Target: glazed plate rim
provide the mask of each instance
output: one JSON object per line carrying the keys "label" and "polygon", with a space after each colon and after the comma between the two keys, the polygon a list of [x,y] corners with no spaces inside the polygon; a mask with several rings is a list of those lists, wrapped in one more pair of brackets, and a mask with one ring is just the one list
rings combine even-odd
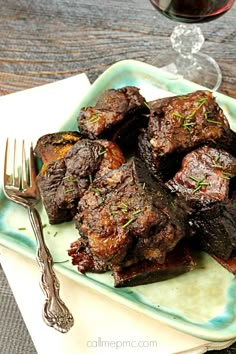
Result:
{"label": "glazed plate rim", "polygon": [[[218,342],[222,342],[234,339],[236,335],[236,290],[234,296],[230,300],[233,314],[230,323],[224,323],[224,319],[219,318],[223,325],[209,325],[194,323],[185,318],[176,317],[175,313],[151,306],[133,295],[133,288],[126,288],[116,289],[99,281],[99,276],[93,279],[78,273],[76,267],[69,266],[63,263],[58,263],[54,265],[57,270],[66,276],[85,286],[97,291],[99,293],[105,295],[114,300],[146,315],[164,323],[178,330],[190,335],[207,340]],[[117,88],[122,86],[131,85],[138,86],[139,83],[144,83],[148,82],[155,87],[171,94],[185,94],[192,91],[204,88],[200,86],[165,72],[148,64],[134,60],[124,60],[111,65],[92,85],[88,92],[79,104],[76,110],[70,117],[66,117],[65,124],[57,129],[61,131],[67,129],[68,123],[71,130],[76,128],[76,117],[81,107],[93,102],[99,94],[103,91],[109,88]],[[29,239],[27,235],[21,234],[14,238],[14,235],[9,238],[9,232],[4,224],[4,216],[0,217],[0,244],[21,254],[35,260],[35,242]],[[236,123],[236,100],[228,96],[218,93],[214,93],[220,104],[223,103],[234,116]],[[4,205],[8,203],[5,199],[1,189],[0,200],[0,208],[4,209]],[[231,291],[236,289],[233,278]]]}

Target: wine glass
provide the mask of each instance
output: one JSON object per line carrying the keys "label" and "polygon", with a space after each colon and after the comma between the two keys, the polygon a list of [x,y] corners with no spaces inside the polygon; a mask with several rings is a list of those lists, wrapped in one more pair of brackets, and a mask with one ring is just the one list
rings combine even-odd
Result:
{"label": "wine glass", "polygon": [[199,26],[196,25],[196,23],[208,22],[216,19],[226,13],[233,5],[235,0],[149,0],[154,7],[163,15],[174,21],[183,22],[175,27],[170,38],[175,54],[173,61],[163,67],[164,70],[180,75],[186,79],[194,82],[213,90],[218,90],[222,80],[222,75],[220,67],[214,59],[208,55],[199,52],[204,42],[204,37]]}

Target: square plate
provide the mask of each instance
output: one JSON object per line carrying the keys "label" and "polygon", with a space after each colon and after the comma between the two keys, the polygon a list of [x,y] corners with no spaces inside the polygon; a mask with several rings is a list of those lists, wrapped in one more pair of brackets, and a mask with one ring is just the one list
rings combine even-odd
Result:
{"label": "square plate", "polygon": [[[77,239],[78,235],[72,221],[58,225],[49,225],[46,213],[42,205],[39,205],[38,209],[42,217],[45,239],[55,261],[55,268],[62,273],[78,282],[127,306],[173,327],[188,334],[211,341],[223,341],[230,340],[236,337],[236,284],[235,277],[222,267],[208,255],[202,252],[197,255],[197,267],[192,271],[169,280],[140,286],[114,289],[113,284],[113,278],[109,272],[102,274],[95,274],[87,273],[86,276],[78,273],[76,267],[71,265],[67,252],[71,242]],[[77,130],[76,118],[81,107],[94,104],[98,96],[106,89],[131,85],[139,87],[141,93],[149,100],[177,94],[185,94],[202,88],[202,87],[187,81],[144,63],[132,60],[124,60],[113,65],[101,75],[91,87],[89,91],[76,107],[64,111],[63,124],[55,131],[70,130]],[[0,244],[16,251],[26,256],[34,259],[36,244],[28,218],[27,211],[11,202],[7,201],[1,190],[0,201]],[[223,109],[230,123],[232,129],[236,130],[236,100],[218,93],[214,93],[218,102]],[[47,105],[53,105],[57,100],[57,92],[55,91],[54,100],[48,100]],[[37,109],[39,114],[45,102],[42,101]],[[37,124],[39,128],[46,122],[38,120]],[[21,119],[22,108],[17,119]],[[65,106],[70,104],[65,101]]]}

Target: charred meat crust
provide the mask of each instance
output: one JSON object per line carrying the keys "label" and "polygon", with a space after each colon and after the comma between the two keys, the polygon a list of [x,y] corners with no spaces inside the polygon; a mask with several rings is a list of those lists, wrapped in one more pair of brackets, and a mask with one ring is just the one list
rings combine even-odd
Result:
{"label": "charred meat crust", "polygon": [[123,165],[118,169],[114,170],[93,182],[89,189],[80,200],[78,204],[78,214],[75,215],[76,224],[81,234],[87,237],[91,253],[98,259],[106,262],[110,265],[119,265],[126,266],[136,262],[141,259],[155,259],[160,263],[164,263],[165,259],[167,253],[174,249],[179,240],[185,236],[185,221],[181,212],[174,212],[169,209],[170,201],[166,191],[155,181],[147,171],[142,161],[136,158],[131,161]]}
{"label": "charred meat crust", "polygon": [[76,142],[80,140],[81,134],[75,131],[64,131],[62,132],[52,133],[44,135],[38,139],[37,143],[34,150],[35,154],[40,158],[45,165],[50,162],[62,158],[65,154]]}
{"label": "charred meat crust", "polygon": [[223,150],[214,148],[207,146],[203,146],[203,147],[196,149],[189,153],[183,158],[181,167],[172,179],[167,182],[166,185],[172,193],[176,193],[189,201],[193,205],[201,207],[201,206],[215,202],[223,201],[229,198],[229,191],[230,179],[236,176],[236,158],[231,155],[227,152]]}
{"label": "charred meat crust", "polygon": [[184,199],[191,207],[191,212],[190,223],[198,243],[202,249],[211,254],[226,259],[230,258],[236,247],[236,230],[235,213],[236,211],[234,197],[232,200],[233,191],[231,191],[232,184],[231,181],[235,179],[236,171],[236,158],[223,150],[204,146],[186,155],[182,162],[182,166],[172,180],[165,184],[171,191]]}
{"label": "charred meat crust", "polygon": [[[137,87],[127,86],[122,88],[108,90],[102,94],[94,106],[82,108],[77,120],[80,132],[64,132],[46,135],[39,139],[35,151],[44,163],[43,167],[37,178],[43,201],[51,224],[73,219],[80,235],[68,251],[73,263],[81,273],[112,270],[116,287],[143,284],[166,279],[192,269],[194,262],[182,240],[189,233],[199,246],[223,264],[235,257],[236,241],[235,205],[236,135],[230,128],[227,119],[210,91],[200,90],[189,94],[161,99],[146,103]],[[137,157],[126,163],[123,155],[135,152]]]}
{"label": "charred meat crust", "polygon": [[196,242],[200,247],[202,249],[211,255],[221,258],[224,260],[230,259],[235,253],[236,247],[236,199],[232,199],[219,203],[215,203],[204,208],[195,213],[190,220],[190,222],[195,233]]}
{"label": "charred meat crust", "polygon": [[171,177],[165,174],[166,170],[166,163],[178,155],[182,156],[194,149],[203,145],[209,145],[213,147],[222,148],[230,153],[234,154],[236,150],[236,143],[235,134],[230,129],[229,124],[222,110],[217,103],[211,92],[201,90],[186,95],[171,97],[149,102],[150,112],[150,117],[147,131],[147,135],[150,147],[151,157],[154,162],[156,168],[166,181]]}
{"label": "charred meat crust", "polygon": [[162,265],[155,260],[144,260],[137,263],[128,267],[123,268],[119,268],[115,266],[112,269],[112,274],[114,278],[114,287],[121,287],[142,285],[159,281],[170,279],[192,270],[196,265],[189,248],[186,243],[179,242],[173,251],[167,254],[165,261]]}
{"label": "charred meat crust", "polygon": [[127,86],[119,89],[113,89],[107,90],[103,93],[94,106],[86,107],[82,108],[77,119],[79,130],[84,136],[90,139],[104,138],[119,143],[119,145],[127,146],[126,142],[123,142],[122,137],[126,138],[127,132],[131,132],[130,128],[132,127],[132,130],[138,131],[138,127],[146,124],[147,119],[146,115],[142,115],[142,113],[148,113],[148,111],[144,97],[140,93],[138,88],[130,86]]}
{"label": "charred meat crust", "polygon": [[88,188],[92,180],[111,170],[120,166],[125,160],[121,151],[118,146],[113,143],[104,140],[92,141],[85,139],[80,139],[65,153],[64,157],[59,160],[50,162],[46,167],[44,166],[37,177],[37,181],[41,196],[51,224],[59,223],[65,221],[71,220],[76,213],[78,201]]}
{"label": "charred meat crust", "polygon": [[68,251],[68,255],[72,257],[72,264],[77,266],[78,271],[83,274],[88,271],[92,272],[101,273],[105,272],[109,270],[108,265],[105,261],[102,260],[97,258],[92,254],[89,246],[88,241],[86,238],[80,237],[79,239],[72,243],[69,250]]}

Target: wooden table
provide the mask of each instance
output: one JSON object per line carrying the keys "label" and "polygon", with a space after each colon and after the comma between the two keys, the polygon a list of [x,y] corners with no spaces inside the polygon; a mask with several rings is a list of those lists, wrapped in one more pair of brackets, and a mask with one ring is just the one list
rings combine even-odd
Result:
{"label": "wooden table", "polygon": [[[159,15],[147,0],[89,0],[85,1],[81,0],[0,0],[0,95],[4,95],[62,79],[85,71],[92,83],[105,69],[115,62],[125,59],[134,59],[151,63],[157,53],[171,47],[169,37],[175,23]],[[216,59],[222,69],[223,81],[219,91],[236,98],[236,31],[235,27],[236,5],[224,16],[212,22],[200,25],[206,39],[202,51],[211,55]],[[231,351],[225,350],[220,353],[236,353],[232,347]]]}
{"label": "wooden table", "polygon": [[[117,61],[125,59],[136,59],[150,63],[158,52],[170,47],[169,37],[174,26],[174,22],[160,15],[147,0],[105,0],[89,1],[77,0],[20,0],[0,0],[0,94],[2,95],[48,83],[82,72],[86,72],[92,82],[109,66]],[[223,81],[220,91],[236,98],[235,84],[236,80],[236,37],[235,22],[236,6],[227,14],[215,21],[200,25],[206,39],[202,51],[211,55],[218,61],[223,73]]]}

